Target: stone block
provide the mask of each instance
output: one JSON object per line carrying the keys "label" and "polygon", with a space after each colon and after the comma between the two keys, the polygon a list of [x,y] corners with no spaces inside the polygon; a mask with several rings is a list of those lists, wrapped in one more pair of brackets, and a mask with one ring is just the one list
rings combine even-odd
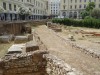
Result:
{"label": "stone block", "polygon": [[28,37],[26,36],[16,36],[14,42],[16,44],[24,43],[28,42]]}

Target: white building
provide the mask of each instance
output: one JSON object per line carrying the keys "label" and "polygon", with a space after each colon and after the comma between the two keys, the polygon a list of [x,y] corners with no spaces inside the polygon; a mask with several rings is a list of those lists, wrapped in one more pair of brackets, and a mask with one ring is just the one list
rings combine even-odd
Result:
{"label": "white building", "polygon": [[60,15],[61,17],[70,18],[81,18],[80,13],[85,9],[89,2],[95,2],[95,8],[100,8],[100,0],[60,0]]}
{"label": "white building", "polygon": [[48,16],[57,17],[59,14],[60,5],[60,1],[58,0],[48,0]]}
{"label": "white building", "polygon": [[28,17],[28,19],[43,19],[43,16],[46,15],[46,0],[0,0],[0,19],[5,20],[16,20],[20,19],[19,14],[19,9],[23,7],[25,9],[24,13],[25,12],[27,11],[28,13],[30,9],[31,13]]}

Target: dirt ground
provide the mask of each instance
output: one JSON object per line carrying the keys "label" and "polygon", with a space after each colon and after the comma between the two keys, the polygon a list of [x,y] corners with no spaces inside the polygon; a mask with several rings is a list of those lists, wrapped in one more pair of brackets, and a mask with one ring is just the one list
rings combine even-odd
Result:
{"label": "dirt ground", "polygon": [[83,75],[100,75],[100,60],[94,58],[88,55],[83,53],[78,49],[76,49],[72,47],[65,41],[63,41],[66,45],[66,50],[60,50],[62,51],[54,50],[50,51],[50,53],[55,55],[59,58],[63,60],[70,65],[75,68],[79,71],[83,73]]}
{"label": "dirt ground", "polygon": [[[88,44],[91,42],[88,41],[86,36],[85,38],[82,38],[82,35],[78,34],[80,35],[76,35],[74,33],[75,30],[78,30],[78,28],[69,28],[71,29],[67,28],[70,30],[64,29],[63,32],[58,33],[51,31],[51,29],[49,30],[45,28],[47,27],[42,27],[37,30],[37,31],[42,40],[43,43],[45,43],[45,45],[51,54],[52,54],[63,60],[73,68],[74,68],[79,71],[84,75],[100,75],[100,60],[96,58],[92,57],[90,56],[92,55],[86,54],[79,49],[76,48],[71,46],[68,41],[67,42],[69,36],[67,35],[71,34],[75,35],[75,41],[76,40],[79,44],[81,40],[81,42],[82,42],[82,43],[82,44],[86,44],[86,43],[83,42],[82,41],[86,40],[84,41],[88,42],[86,41],[90,42],[88,43],[87,43]],[[97,47],[99,46],[100,48],[99,43]],[[99,47],[98,49],[100,49]],[[80,28],[79,29],[80,31]]]}
{"label": "dirt ground", "polygon": [[100,54],[100,45],[99,43],[95,43],[94,41],[98,41],[98,42],[100,41],[100,37],[95,37],[89,36],[83,37],[82,38],[83,34],[75,34],[76,31],[84,30],[87,31],[91,31],[100,32],[100,30],[98,29],[81,28],[79,28],[81,27],[66,27],[68,28],[64,28],[62,32],[56,34],[60,37],[62,38],[60,39],[64,39],[63,41],[66,45],[66,50],[64,51],[65,50],[61,51],[50,51],[51,53],[62,59],[72,66],[73,67],[74,67],[83,73],[83,75],[100,75],[100,60],[90,56],[91,55],[88,55],[80,51],[82,50],[78,49],[77,49],[73,47],[70,45],[69,44],[67,41],[69,37],[69,35],[73,35],[76,41],[74,42],[76,42],[80,45],[84,45],[82,46],[86,45],[84,46],[89,47],[92,49],[95,49],[97,52],[98,53]]}
{"label": "dirt ground", "polygon": [[7,52],[10,47],[13,43],[12,41],[12,43],[8,43],[4,44],[5,43],[0,43],[0,58],[4,56]]}

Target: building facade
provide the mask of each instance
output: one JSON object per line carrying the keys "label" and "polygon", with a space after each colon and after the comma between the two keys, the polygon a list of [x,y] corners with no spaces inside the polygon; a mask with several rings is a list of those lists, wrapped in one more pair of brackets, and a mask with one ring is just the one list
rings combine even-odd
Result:
{"label": "building facade", "polygon": [[47,0],[32,0],[34,4],[33,12],[34,16],[33,18],[36,19],[45,19],[45,17],[47,14]]}
{"label": "building facade", "polygon": [[[9,21],[14,20],[20,20],[20,16],[19,13],[20,15],[19,11],[21,11],[19,9],[23,7],[24,8],[23,12],[24,10],[26,15],[27,13],[28,12],[29,15],[28,15],[27,19],[35,19],[36,20],[43,19],[43,16],[46,15],[46,0],[0,0],[0,20],[5,20],[3,21],[7,20],[7,21],[11,20]],[[29,10],[30,12],[32,14],[29,14]],[[27,12],[25,11],[27,10]]]}
{"label": "building facade", "polygon": [[61,0],[60,3],[60,17],[67,18],[81,18],[80,13],[85,9],[89,2],[95,2],[95,8],[100,8],[100,0]]}
{"label": "building facade", "polygon": [[58,0],[48,0],[48,16],[55,17],[57,17],[59,14],[60,5],[60,1]]}

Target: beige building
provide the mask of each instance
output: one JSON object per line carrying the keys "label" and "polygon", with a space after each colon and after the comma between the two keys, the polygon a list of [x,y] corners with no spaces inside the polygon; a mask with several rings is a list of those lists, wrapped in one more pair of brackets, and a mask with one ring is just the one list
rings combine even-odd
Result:
{"label": "beige building", "polygon": [[28,19],[43,19],[43,16],[47,14],[46,11],[47,10],[46,7],[46,0],[0,0],[0,19],[3,20],[18,20],[19,18],[19,10],[22,6],[25,10],[26,13],[26,11],[29,12],[30,10],[31,13],[29,17],[28,15]]}
{"label": "beige building", "polygon": [[60,0],[60,17],[65,18],[81,18],[80,14],[82,10],[83,11],[84,10],[89,2],[95,2],[95,8],[100,8],[100,0]]}
{"label": "beige building", "polygon": [[47,0],[32,0],[34,4],[33,10],[34,18],[35,19],[40,19],[45,18],[45,17],[47,14]]}
{"label": "beige building", "polygon": [[57,17],[59,14],[60,4],[60,0],[48,0],[48,16]]}

